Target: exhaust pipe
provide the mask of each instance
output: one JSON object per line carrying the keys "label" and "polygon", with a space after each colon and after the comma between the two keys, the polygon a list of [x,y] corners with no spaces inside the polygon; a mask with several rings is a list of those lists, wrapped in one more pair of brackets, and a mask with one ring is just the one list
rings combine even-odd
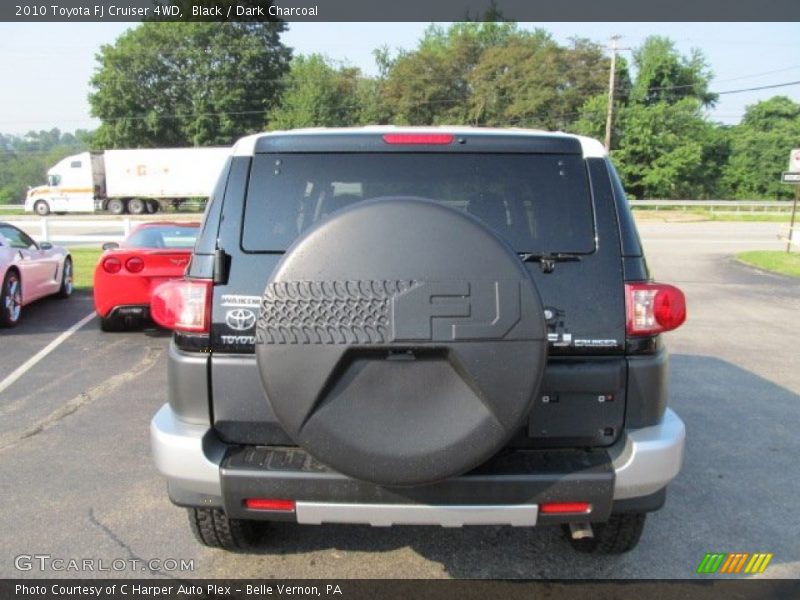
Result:
{"label": "exhaust pipe", "polygon": [[592,528],[590,523],[569,523],[570,533],[573,540],[587,539],[591,539],[594,537]]}

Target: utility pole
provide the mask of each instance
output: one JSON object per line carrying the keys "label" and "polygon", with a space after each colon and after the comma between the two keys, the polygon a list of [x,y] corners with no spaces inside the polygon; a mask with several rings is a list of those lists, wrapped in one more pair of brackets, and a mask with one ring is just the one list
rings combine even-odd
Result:
{"label": "utility pole", "polygon": [[605,134],[605,149],[610,152],[611,144],[611,136],[613,115],[614,97],[615,86],[616,58],[618,49],[617,42],[621,39],[621,35],[615,35],[611,37],[611,60],[609,80],[608,105],[607,110],[607,116]]}

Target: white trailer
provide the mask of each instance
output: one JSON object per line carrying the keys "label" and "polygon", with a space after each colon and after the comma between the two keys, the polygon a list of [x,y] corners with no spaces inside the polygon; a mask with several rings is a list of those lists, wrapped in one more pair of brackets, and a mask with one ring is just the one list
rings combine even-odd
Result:
{"label": "white trailer", "polygon": [[209,197],[225,162],[231,153],[231,148],[201,148],[109,150],[98,154],[86,152],[65,158],[48,170],[48,185],[29,188],[24,210],[42,215],[51,213],[86,212],[107,210],[113,214],[155,212],[161,207],[171,204],[177,206],[187,199]]}

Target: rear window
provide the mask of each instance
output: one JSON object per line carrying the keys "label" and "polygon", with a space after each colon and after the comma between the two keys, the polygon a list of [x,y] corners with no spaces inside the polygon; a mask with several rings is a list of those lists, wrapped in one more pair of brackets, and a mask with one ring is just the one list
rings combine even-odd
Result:
{"label": "rear window", "polygon": [[153,226],[143,227],[133,232],[123,246],[134,248],[171,249],[189,249],[193,247],[199,230],[198,226],[182,226],[167,225],[163,226]]}
{"label": "rear window", "polygon": [[589,253],[595,250],[594,221],[586,167],[581,155],[524,154],[412,153],[387,152],[383,153],[305,153],[257,154],[254,158],[248,189],[242,238],[243,250],[254,252],[283,252],[301,232],[338,211],[360,201],[382,197],[401,196],[423,197],[472,214],[504,238],[518,252],[556,252]]}

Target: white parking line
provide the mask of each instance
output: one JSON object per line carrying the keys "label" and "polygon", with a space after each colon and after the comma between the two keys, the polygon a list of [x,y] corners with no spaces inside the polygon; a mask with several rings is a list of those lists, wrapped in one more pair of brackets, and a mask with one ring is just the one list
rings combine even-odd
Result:
{"label": "white parking line", "polygon": [[62,333],[45,347],[29,359],[0,382],[0,394],[9,387],[46,356],[78,330],[95,317],[95,312],[93,311]]}

